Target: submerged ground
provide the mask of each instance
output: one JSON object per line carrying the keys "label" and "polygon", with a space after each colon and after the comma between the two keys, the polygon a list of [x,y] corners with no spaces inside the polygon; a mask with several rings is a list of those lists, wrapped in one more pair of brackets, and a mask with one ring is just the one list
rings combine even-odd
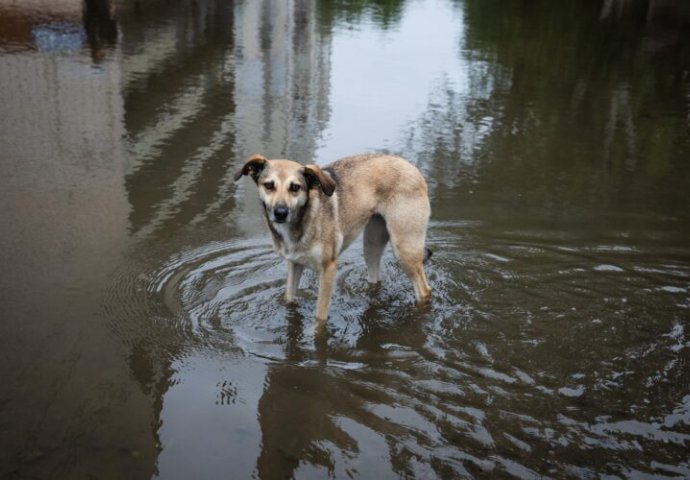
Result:
{"label": "submerged ground", "polygon": [[[0,376],[0,478],[512,478],[690,478],[690,105],[689,11],[684,2],[437,0],[359,1],[200,0],[196,2],[36,0],[0,3]],[[286,267],[272,251],[251,181],[234,183],[231,175],[251,152],[321,164],[364,150],[403,154],[427,176],[433,213],[427,241],[434,254],[427,271],[435,296],[429,310],[415,309],[412,290],[389,251],[384,257],[384,284],[369,288],[359,241],[342,257],[327,331],[314,334],[315,277],[307,274],[297,307],[282,301]]]}

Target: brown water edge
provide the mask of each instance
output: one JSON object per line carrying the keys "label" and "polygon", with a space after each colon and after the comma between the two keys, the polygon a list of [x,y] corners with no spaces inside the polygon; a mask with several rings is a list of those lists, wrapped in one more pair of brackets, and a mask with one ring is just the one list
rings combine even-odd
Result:
{"label": "brown water edge", "polygon": [[[192,4],[90,1],[39,2],[0,6],[0,144],[1,305],[0,476],[8,478],[275,478],[373,478],[543,477],[566,478],[689,477],[690,406],[688,316],[690,308],[690,175],[688,15],[683,2],[448,2],[241,2],[203,1]],[[331,317],[325,331],[314,331],[315,276],[306,275],[296,307],[282,301],[286,267],[272,251],[250,183],[232,183],[233,170],[253,151],[323,164],[342,155],[371,149],[400,153],[418,165],[428,180],[433,213],[427,242],[435,253],[427,271],[435,296],[429,309],[416,309],[411,288],[389,252],[384,259],[384,283],[368,286],[359,243],[341,258]]]}

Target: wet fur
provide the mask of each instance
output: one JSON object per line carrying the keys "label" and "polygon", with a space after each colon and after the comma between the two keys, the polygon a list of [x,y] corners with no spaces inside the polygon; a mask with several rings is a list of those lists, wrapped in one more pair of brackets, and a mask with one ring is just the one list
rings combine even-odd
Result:
{"label": "wet fur", "polygon": [[[265,218],[271,232],[274,249],[288,261],[287,301],[294,301],[301,275],[305,267],[319,272],[319,291],[315,318],[322,321],[327,318],[335,276],[337,257],[363,230],[364,252],[370,283],[380,282],[380,258],[389,241],[403,269],[412,282],[417,302],[426,302],[431,293],[422,265],[432,254],[424,245],[430,210],[426,183],[418,170],[404,159],[394,156],[373,154],[346,157],[323,168],[313,165],[304,165],[288,160],[269,160],[260,155],[251,156],[235,176],[235,181],[248,174],[255,182],[264,208]],[[286,219],[281,219],[287,209]]]}

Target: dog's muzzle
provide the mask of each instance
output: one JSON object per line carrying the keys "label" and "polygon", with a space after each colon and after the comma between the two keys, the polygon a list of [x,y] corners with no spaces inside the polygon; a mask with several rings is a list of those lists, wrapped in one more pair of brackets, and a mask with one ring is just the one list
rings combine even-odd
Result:
{"label": "dog's muzzle", "polygon": [[289,213],[289,209],[285,206],[276,206],[273,211],[273,215],[275,223],[284,223],[287,219]]}

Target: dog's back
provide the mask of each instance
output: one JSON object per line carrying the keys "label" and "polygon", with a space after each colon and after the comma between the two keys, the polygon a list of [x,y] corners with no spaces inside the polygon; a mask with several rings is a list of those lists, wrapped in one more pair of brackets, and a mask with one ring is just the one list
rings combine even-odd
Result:
{"label": "dog's back", "polygon": [[407,216],[409,222],[426,226],[430,213],[426,182],[417,168],[406,160],[396,156],[376,154],[365,154],[346,157],[326,166],[324,170],[336,181],[337,187],[339,221],[343,235],[343,249],[361,232],[373,215],[378,214],[385,219],[392,214],[398,217]]}

